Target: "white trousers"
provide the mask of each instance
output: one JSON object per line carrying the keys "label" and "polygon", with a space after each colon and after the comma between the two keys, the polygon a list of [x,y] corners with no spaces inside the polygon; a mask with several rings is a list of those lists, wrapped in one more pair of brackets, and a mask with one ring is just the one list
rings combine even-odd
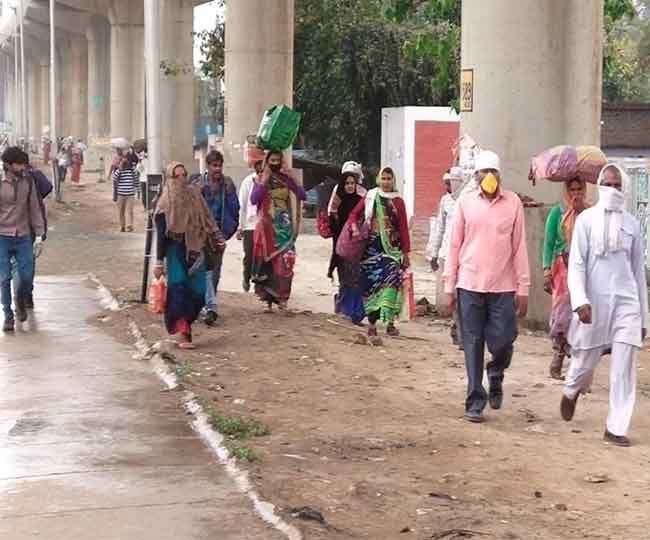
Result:
{"label": "white trousers", "polygon": [[[633,412],[636,394],[636,363],[637,347],[622,343],[613,343],[610,368],[610,388],[609,411],[607,421],[607,430],[614,435],[621,436],[627,435]],[[564,395],[573,400],[582,391],[586,390],[591,384],[593,373],[602,356],[603,347],[585,350],[572,350],[571,361],[564,388]]]}

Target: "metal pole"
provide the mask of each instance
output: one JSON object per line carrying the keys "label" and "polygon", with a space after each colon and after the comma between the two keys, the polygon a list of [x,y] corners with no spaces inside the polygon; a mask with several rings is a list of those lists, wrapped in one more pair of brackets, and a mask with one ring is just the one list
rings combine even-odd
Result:
{"label": "metal pole", "polygon": [[18,4],[19,8],[19,14],[20,44],[21,66],[21,101],[22,131],[22,135],[24,138],[25,144],[28,140],[28,129],[27,106],[26,94],[25,73],[25,62],[24,39],[24,19],[23,0],[19,0]]}
{"label": "metal pole", "polygon": [[20,85],[19,62],[18,29],[16,28],[14,35],[14,87],[15,85],[14,94],[14,102],[15,106],[14,111],[14,125],[15,139],[14,144],[17,145],[21,128],[20,109],[21,111],[20,102]]}
{"label": "metal pole", "polygon": [[153,237],[152,200],[153,186],[162,182],[161,125],[160,94],[160,6],[158,0],[144,0],[145,81],[146,135],[148,160],[147,177],[143,197],[147,213],[147,223],[145,239],[145,250],[141,294],[141,300],[144,304],[147,300],[147,294]]}
{"label": "metal pole", "polygon": [[62,202],[62,188],[58,172],[58,161],[57,157],[58,153],[57,118],[56,97],[56,51],[55,18],[55,8],[56,0],[49,0],[50,31],[50,103],[49,107],[50,111],[50,137],[52,142],[53,156],[52,162],[54,186],[55,186],[55,198],[57,202]]}

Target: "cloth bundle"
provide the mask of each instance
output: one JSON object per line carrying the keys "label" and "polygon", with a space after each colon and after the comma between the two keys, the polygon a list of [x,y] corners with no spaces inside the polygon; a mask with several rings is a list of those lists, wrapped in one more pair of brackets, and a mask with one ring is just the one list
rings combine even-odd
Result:
{"label": "cloth bundle", "polygon": [[573,146],[563,145],[548,149],[532,159],[529,175],[529,178],[535,186],[536,181],[544,179],[555,182],[566,182],[576,178],[589,183],[595,184],[602,169],[607,163],[607,159],[604,153],[596,146]]}
{"label": "cloth bundle", "polygon": [[301,114],[284,105],[280,105],[273,107],[266,111],[260,125],[257,135],[256,142],[257,146],[265,150],[283,151],[292,146],[293,143],[296,138],[300,128],[302,116]]}

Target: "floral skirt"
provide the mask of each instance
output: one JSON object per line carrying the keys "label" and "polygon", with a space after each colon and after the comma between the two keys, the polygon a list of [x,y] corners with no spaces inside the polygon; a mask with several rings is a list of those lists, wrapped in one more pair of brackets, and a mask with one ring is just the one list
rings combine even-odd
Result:
{"label": "floral skirt", "polygon": [[366,316],[375,313],[379,315],[378,319],[385,323],[391,323],[402,312],[404,273],[400,263],[387,255],[384,251],[379,233],[371,233],[367,247],[361,262],[361,285]]}

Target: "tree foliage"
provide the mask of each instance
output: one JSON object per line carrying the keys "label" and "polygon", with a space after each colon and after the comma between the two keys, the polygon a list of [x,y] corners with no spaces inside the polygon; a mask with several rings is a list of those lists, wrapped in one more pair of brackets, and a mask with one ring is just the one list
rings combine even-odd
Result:
{"label": "tree foliage", "polygon": [[380,164],[381,112],[382,107],[448,105],[457,98],[460,34],[459,25],[460,11],[452,6],[460,2],[445,0],[429,0],[425,2],[414,0],[296,0],[295,76],[295,106],[305,114],[304,137],[306,145],[323,150],[329,158],[339,162],[348,159],[360,160],[369,165]]}

